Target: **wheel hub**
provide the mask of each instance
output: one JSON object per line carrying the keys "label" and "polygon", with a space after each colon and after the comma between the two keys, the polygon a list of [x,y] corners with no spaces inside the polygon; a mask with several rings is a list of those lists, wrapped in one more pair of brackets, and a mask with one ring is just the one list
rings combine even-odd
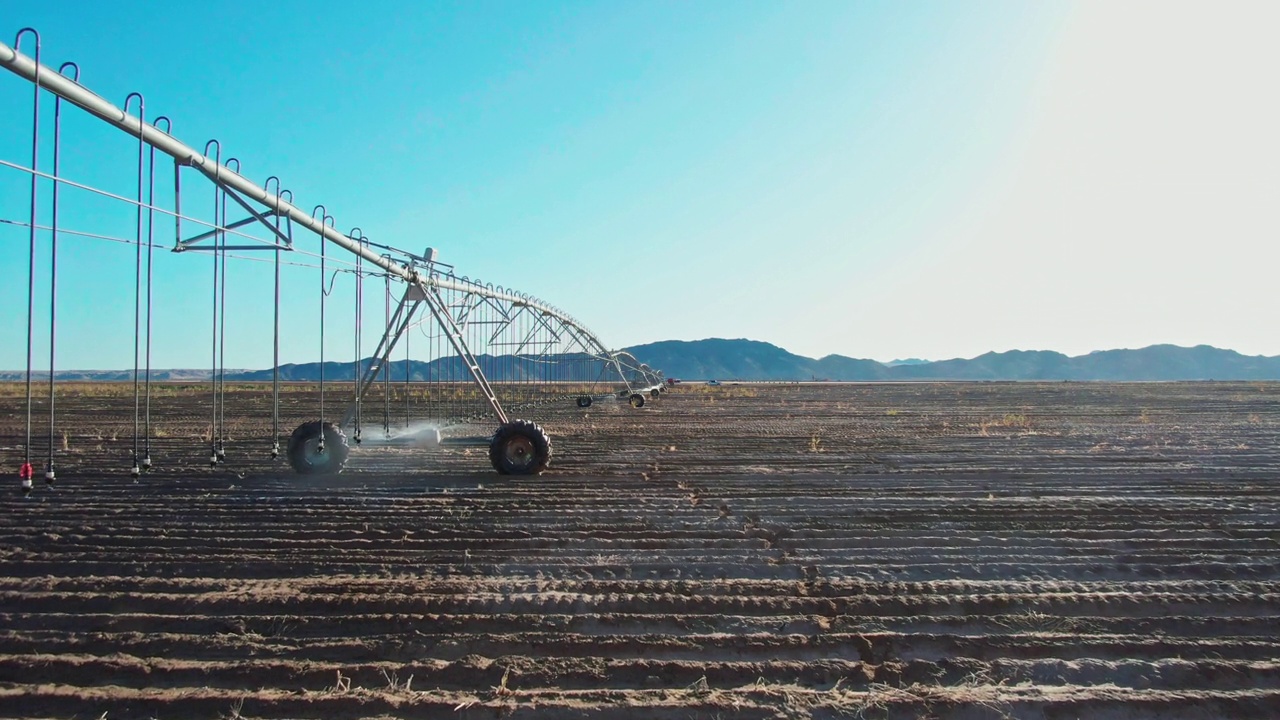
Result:
{"label": "wheel hub", "polygon": [[504,455],[509,462],[522,466],[527,465],[531,462],[534,455],[534,448],[533,444],[529,439],[522,437],[514,437],[509,440],[504,449]]}

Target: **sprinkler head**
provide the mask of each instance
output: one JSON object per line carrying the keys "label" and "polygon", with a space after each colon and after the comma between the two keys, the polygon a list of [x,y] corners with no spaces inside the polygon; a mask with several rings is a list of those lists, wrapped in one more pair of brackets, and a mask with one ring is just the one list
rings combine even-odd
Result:
{"label": "sprinkler head", "polygon": [[216,452],[215,456],[218,461],[224,460],[226,456],[225,452],[223,448],[219,448]]}
{"label": "sprinkler head", "polygon": [[32,491],[32,480],[28,477],[24,477],[21,482],[21,488],[23,496],[25,497],[29,496]]}
{"label": "sprinkler head", "polygon": [[358,432],[354,434],[354,441],[357,445],[361,443],[362,441],[361,436],[359,432]]}
{"label": "sprinkler head", "polygon": [[279,444],[277,443],[273,445],[271,452],[271,459],[274,460],[278,458],[279,454]]}
{"label": "sprinkler head", "polygon": [[210,457],[210,468],[216,468],[218,463],[218,458],[216,454]]}
{"label": "sprinkler head", "polygon": [[45,472],[45,481],[46,485],[50,486],[54,485],[56,477],[54,469],[51,467]]}
{"label": "sprinkler head", "polygon": [[150,456],[143,458],[141,467],[144,472],[149,472],[152,468],[153,465]]}
{"label": "sprinkler head", "polygon": [[139,466],[135,463],[131,469],[130,474],[131,478],[136,482],[140,476],[140,470]]}

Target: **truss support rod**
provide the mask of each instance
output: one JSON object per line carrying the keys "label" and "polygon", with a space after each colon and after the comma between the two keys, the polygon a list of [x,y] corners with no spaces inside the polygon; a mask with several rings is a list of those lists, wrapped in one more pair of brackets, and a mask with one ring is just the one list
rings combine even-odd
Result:
{"label": "truss support rod", "polygon": [[445,334],[460,359],[464,361],[471,376],[483,393],[500,422],[505,425],[509,422],[508,418],[492,387],[479,366],[478,361],[467,346],[463,333],[449,312],[448,306],[439,295],[437,289],[421,286],[427,305],[440,327],[445,330]]}
{"label": "truss support rod", "polygon": [[391,354],[399,340],[411,326],[412,318],[423,301],[415,296],[416,286],[409,286],[399,303],[377,348],[372,356],[374,360],[358,380],[359,384],[356,397],[348,406],[338,427],[347,427],[353,423],[358,409],[358,403],[376,380],[378,373],[387,366]]}
{"label": "truss support rod", "polygon": [[[278,239],[291,249],[291,240],[282,233],[268,221],[267,216],[274,216],[277,211],[273,209],[264,214],[259,212],[250,205],[236,192],[234,188],[230,187],[219,177],[218,173],[210,173],[206,168],[200,167],[201,172],[207,175],[208,179],[216,185],[221,188],[255,220],[272,232]],[[191,241],[185,241],[177,244],[173,251],[181,251],[189,245]],[[273,195],[264,190],[263,191],[269,198]],[[277,197],[277,202],[284,202]],[[238,226],[234,223],[231,227]]]}
{"label": "truss support rod", "polygon": [[[179,241],[174,251],[188,250],[190,246],[215,237],[219,231],[233,230],[259,221],[259,218],[251,216],[228,224],[222,228],[216,229],[201,233],[186,240]],[[274,249],[273,246],[263,245],[265,249]],[[274,212],[268,212],[268,216],[274,215]]]}
{"label": "truss support rod", "polygon": [[606,365],[612,367],[630,394],[633,390],[632,386],[622,368],[619,358],[619,353],[613,353],[604,348],[593,335],[576,325],[566,324],[566,331],[575,338],[582,347],[599,358],[606,361]]}
{"label": "truss support rod", "polygon": [[287,251],[292,251],[291,247],[279,245],[226,245],[219,247],[189,247],[179,252],[188,253],[235,251],[272,251],[276,250]]}

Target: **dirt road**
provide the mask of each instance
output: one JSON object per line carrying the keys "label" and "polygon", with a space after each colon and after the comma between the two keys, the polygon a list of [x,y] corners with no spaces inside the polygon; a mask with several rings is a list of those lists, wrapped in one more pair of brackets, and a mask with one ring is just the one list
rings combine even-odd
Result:
{"label": "dirt road", "polygon": [[[1280,716],[1280,386],[1272,384],[1048,384],[748,385],[676,390],[638,410],[604,403],[582,411],[569,403],[534,414],[554,436],[553,472],[536,479],[504,479],[492,473],[481,448],[436,452],[367,446],[354,451],[348,473],[327,482],[298,478],[272,467],[260,390],[246,389],[228,405],[233,434],[227,467],[208,470],[201,401],[180,392],[156,400],[155,472],[134,485],[126,475],[132,444],[132,396],[94,394],[65,397],[67,439],[58,438],[59,487],[20,499],[15,475],[0,504],[0,717],[119,718],[593,717],[710,718],[958,717],[963,718],[1252,718]],[[22,402],[0,398],[0,461],[16,471]],[[310,395],[290,397],[287,429],[306,413]]]}

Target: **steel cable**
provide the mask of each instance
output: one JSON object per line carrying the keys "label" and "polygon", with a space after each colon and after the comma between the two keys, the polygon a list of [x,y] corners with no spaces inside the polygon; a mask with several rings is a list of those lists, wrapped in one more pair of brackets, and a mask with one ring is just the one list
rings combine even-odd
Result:
{"label": "steel cable", "polygon": [[[59,198],[59,184],[55,178],[53,182],[52,195],[49,317],[49,405],[48,454],[45,475],[46,484],[52,485],[55,481],[56,475],[54,457],[56,413],[56,336],[58,233],[60,203]],[[53,174],[56,178],[59,173],[61,158],[61,144],[60,139],[62,98],[56,95],[55,100],[54,127]],[[69,67],[75,68],[75,77],[78,81],[79,71],[75,63],[64,63],[60,69],[60,73]]]}
{"label": "steel cable", "polygon": [[[225,460],[227,435],[225,414],[226,404],[225,356],[226,322],[226,285],[228,276],[226,250],[226,232],[221,235],[217,256],[220,258],[221,272],[219,291],[219,303],[218,380],[218,447],[217,454],[220,461]],[[220,225],[226,225],[226,192],[221,192]],[[236,165],[235,172],[240,172],[240,164],[237,158],[228,158],[227,165],[228,169],[233,161]]]}
{"label": "steel cable", "polygon": [[[354,441],[359,445],[361,441],[361,428],[362,394],[360,385],[361,375],[361,341],[363,300],[363,279],[361,274],[363,255],[356,255],[355,291],[355,317],[354,321],[355,331],[354,345],[355,353],[353,371],[353,382],[355,413],[354,424]],[[366,244],[362,230],[357,241],[362,247]],[[351,234],[356,235],[354,229]]]}
{"label": "steel cable", "polygon": [[[216,467],[218,463],[218,414],[217,361],[219,308],[218,301],[219,273],[219,259],[217,251],[218,240],[215,235],[215,251],[213,255],[211,345],[211,393],[212,397],[210,435],[210,467]],[[213,215],[215,222],[215,233],[220,233],[219,209],[221,205],[219,198],[222,191],[220,186],[215,183]],[[206,144],[205,154],[208,155],[209,145],[217,145],[215,180],[221,167],[220,154],[220,145],[216,140],[212,140]]]}
{"label": "steel cable", "polygon": [[[325,404],[325,330],[326,300],[327,296],[325,278],[327,271],[327,254],[326,249],[327,243],[322,236],[320,242],[320,302],[319,325],[320,358],[319,369],[319,414],[320,426],[318,446],[319,452],[323,453],[325,448],[324,418]],[[323,206],[318,206],[313,211],[313,218],[316,209],[324,210],[321,215],[322,226],[331,220]]]}
{"label": "steel cable", "polygon": [[[148,168],[147,253],[146,281],[145,366],[144,437],[144,454],[142,462],[142,469],[145,473],[153,468],[150,448],[151,429],[152,365],[153,305],[154,228],[154,213],[155,173],[155,149],[152,145],[149,150]],[[166,133],[172,130],[171,120],[162,116],[153,121],[153,125],[157,125],[163,119],[166,124]]]}
{"label": "steel cable", "polygon": [[137,163],[135,221],[135,230],[136,244],[135,250],[134,315],[134,331],[133,344],[134,356],[133,379],[134,406],[133,429],[133,452],[130,476],[136,482],[140,475],[140,430],[141,410],[140,365],[141,323],[142,245],[143,221],[143,186],[147,143],[142,138],[143,132],[141,126],[145,124],[145,101],[141,93],[130,93],[126,99],[124,109],[128,112],[129,100],[136,97],[138,101],[139,134]]}
{"label": "steel cable", "polygon": [[[24,448],[24,462],[19,471],[21,487],[24,494],[29,494],[32,488],[31,444],[32,424],[32,401],[33,330],[36,256],[36,223],[38,188],[38,178],[33,174],[30,189],[30,220],[29,245],[26,362],[26,438]],[[15,49],[20,47],[20,42],[24,34],[30,34],[35,38],[36,48],[35,52],[36,72],[34,85],[32,139],[32,169],[38,168],[39,136],[39,98],[40,88],[39,75],[41,66],[40,59],[40,40],[38,32],[31,28],[24,28],[18,32],[15,42]]]}
{"label": "steel cable", "polygon": [[[280,344],[280,283],[281,251],[278,242],[273,252],[274,258],[273,321],[272,401],[272,441],[271,458],[274,460],[278,458],[280,450],[279,412],[280,404],[280,364],[279,360]],[[276,183],[276,195],[278,202],[287,190],[281,190],[279,178],[273,178]],[[274,227],[278,234],[280,230],[281,218],[277,214],[274,218]],[[288,225],[288,239],[292,242],[291,221]],[[272,179],[267,179],[268,187]]]}
{"label": "steel cable", "polygon": [[[391,387],[390,348],[386,348],[386,362],[381,362],[381,370],[383,379],[384,401],[384,438],[390,438],[390,413]],[[390,332],[391,320],[391,294],[390,279],[388,275],[384,280],[384,297],[385,325]]]}
{"label": "steel cable", "polygon": [[409,388],[410,368],[410,334],[406,333],[404,338],[405,348],[404,366],[405,370],[404,406],[405,416],[404,425],[407,432],[410,422]]}

